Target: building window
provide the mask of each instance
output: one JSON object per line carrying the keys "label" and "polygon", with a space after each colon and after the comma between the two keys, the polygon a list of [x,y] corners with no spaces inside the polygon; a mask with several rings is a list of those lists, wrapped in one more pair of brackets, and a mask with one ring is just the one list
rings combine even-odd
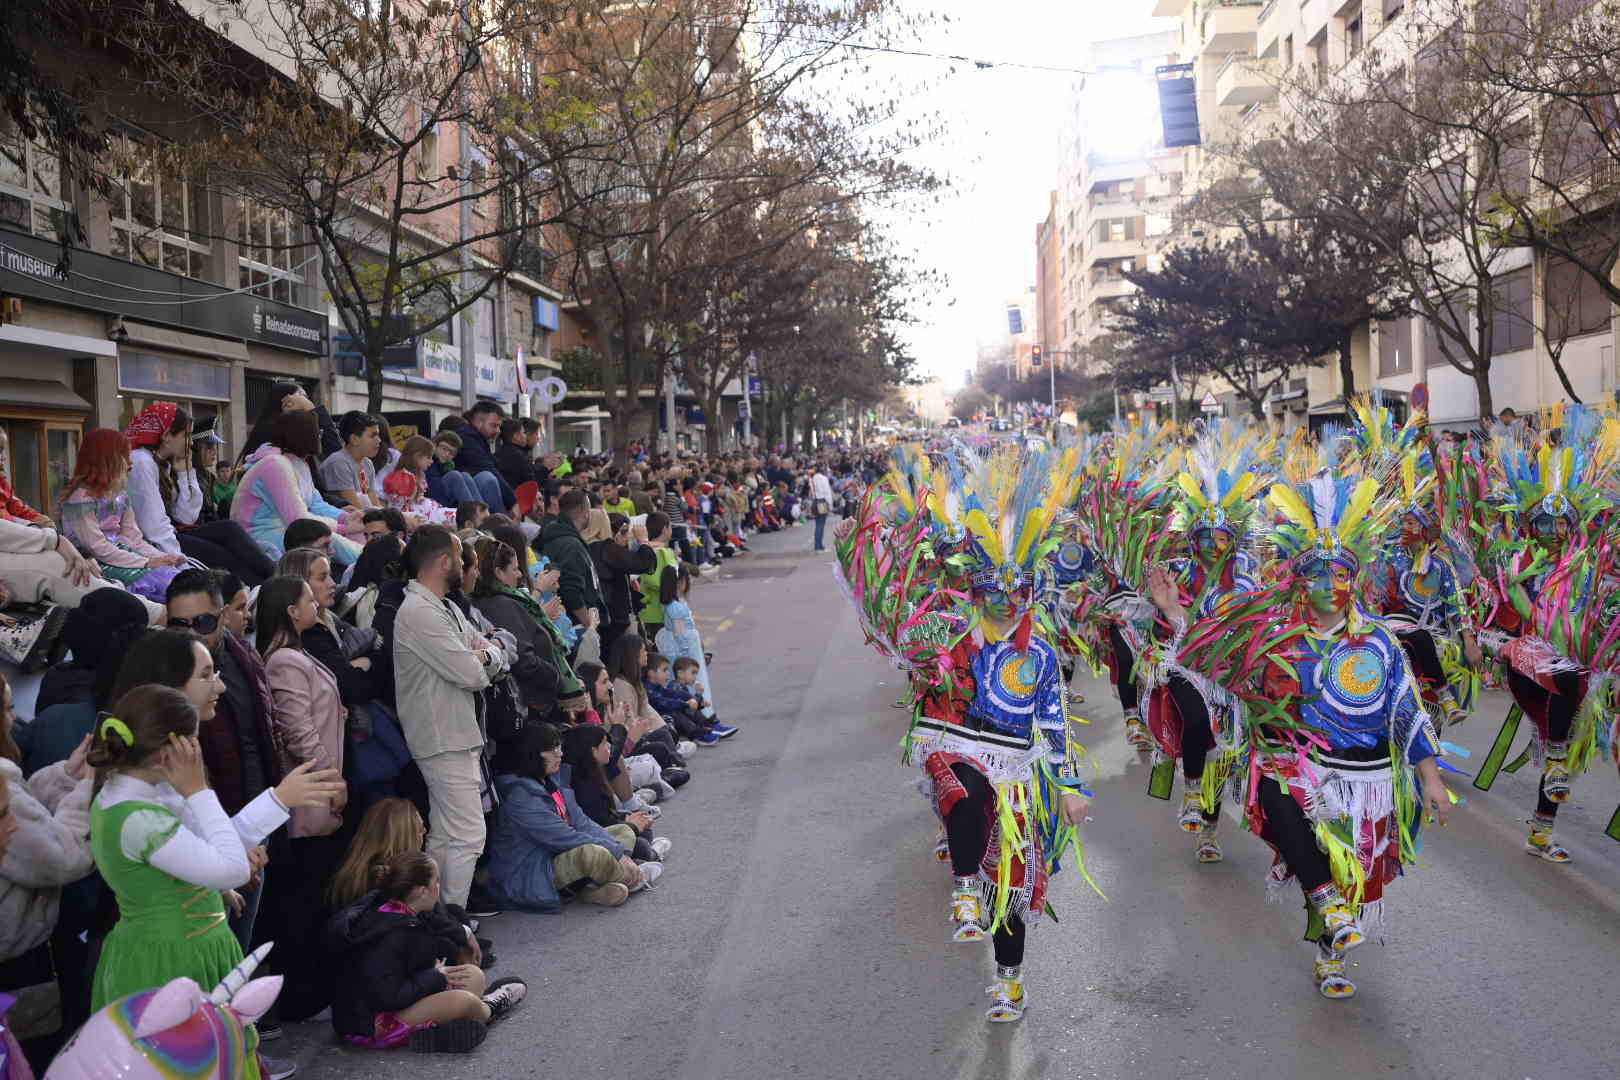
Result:
{"label": "building window", "polygon": [[1531,348],[1534,336],[1532,275],[1529,267],[1497,278],[1493,285],[1493,302],[1491,354],[1495,357]]}
{"label": "building window", "polygon": [[1293,40],[1291,35],[1286,35],[1282,42],[1280,53],[1281,66],[1284,72],[1291,70],[1294,61],[1293,48]]}
{"label": "building window", "polygon": [[1362,11],[1359,5],[1345,15],[1345,31],[1346,53],[1347,58],[1353,58],[1361,52],[1364,44],[1364,36]]}
{"label": "building window", "polygon": [[36,143],[28,141],[5,120],[0,119],[0,224],[36,235],[55,238],[60,233],[67,209],[67,183],[59,156]]}
{"label": "building window", "polygon": [[1384,0],[1383,19],[1386,26],[1398,18],[1404,10],[1405,0]]}
{"label": "building window", "polygon": [[1548,338],[1555,343],[1575,337],[1610,331],[1611,305],[1608,297],[1596,279],[1573,263],[1563,259],[1551,259],[1547,267],[1546,294],[1546,321]]}
{"label": "building window", "polygon": [[1379,376],[1383,377],[1410,373],[1412,369],[1412,320],[1408,316],[1401,319],[1378,323],[1379,359]]}
{"label": "building window", "polygon": [[297,253],[296,231],[287,210],[254,205],[244,200],[238,204],[237,226],[239,289],[250,289],[257,295],[287,303],[295,303],[296,291],[304,282],[302,260],[294,260]]}
{"label": "building window", "polygon": [[475,343],[475,353],[490,356],[496,356],[495,301],[491,296],[483,296],[473,303]]}
{"label": "building window", "polygon": [[156,146],[125,138],[121,148],[129,167],[111,196],[112,253],[120,258],[191,278],[205,279],[209,251],[208,232],[207,191],[202,185],[160,169]]}

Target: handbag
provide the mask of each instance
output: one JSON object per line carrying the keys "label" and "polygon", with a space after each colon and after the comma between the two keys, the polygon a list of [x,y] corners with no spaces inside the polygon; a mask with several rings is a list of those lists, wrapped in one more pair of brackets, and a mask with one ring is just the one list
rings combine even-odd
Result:
{"label": "handbag", "polygon": [[826,499],[818,498],[812,501],[812,516],[825,516],[829,514],[831,510],[830,502]]}

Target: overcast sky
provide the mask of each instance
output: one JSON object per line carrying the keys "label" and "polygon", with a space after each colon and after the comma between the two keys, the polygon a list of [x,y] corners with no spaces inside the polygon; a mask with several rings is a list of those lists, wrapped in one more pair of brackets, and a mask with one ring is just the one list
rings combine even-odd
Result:
{"label": "overcast sky", "polygon": [[[896,231],[925,264],[947,274],[950,283],[935,301],[918,311],[921,323],[910,336],[923,373],[940,376],[951,387],[958,387],[976,355],[977,343],[1006,337],[1005,303],[1036,282],[1034,227],[1046,217],[1049,193],[1057,184],[1060,117],[1077,75],[1000,67],[987,70],[929,60],[886,55],[873,62],[893,65],[898,79],[932,78],[935,83],[924,105],[944,116],[948,130],[924,158],[933,169],[949,171],[957,187],[942,206],[912,215]],[[918,48],[977,59],[1080,68],[1088,42],[1173,28],[1176,20],[1150,18],[1153,0],[903,0],[906,7],[943,15]]]}

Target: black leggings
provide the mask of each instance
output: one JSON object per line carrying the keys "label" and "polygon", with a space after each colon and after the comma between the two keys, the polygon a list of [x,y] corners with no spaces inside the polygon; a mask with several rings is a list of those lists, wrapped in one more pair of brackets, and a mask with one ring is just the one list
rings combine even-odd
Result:
{"label": "black leggings", "polygon": [[[987,779],[971,766],[958,763],[951,769],[968,793],[949,810],[945,823],[953,874],[959,877],[977,876],[990,839],[989,820],[994,808],[994,793]],[[991,936],[996,962],[1004,966],[1019,966],[1024,954],[1024,924],[1018,915],[1009,913],[1002,927]]]}
{"label": "black leggings", "polygon": [[220,520],[177,531],[178,540],[183,553],[211,568],[228,570],[233,573],[251,590],[273,576],[274,564],[238,523],[232,520]]}
{"label": "black leggings", "polygon": [[1116,673],[1114,677],[1116,689],[1122,708],[1128,712],[1136,710],[1138,706],[1138,693],[1134,668],[1134,655],[1118,626],[1112,624],[1108,630],[1110,645],[1115,658]]}
{"label": "black leggings", "polygon": [[[1208,754],[1214,744],[1214,739],[1208,707],[1202,695],[1194,685],[1182,675],[1172,672],[1168,680],[1168,689],[1182,722],[1182,770],[1185,780],[1190,784],[1202,780]],[[1206,821],[1216,821],[1219,817],[1218,806],[1216,812],[1203,811]]]}
{"label": "black leggings", "polygon": [[[1558,692],[1552,694],[1533,680],[1510,668],[1507,676],[1510,690],[1516,701],[1522,704],[1540,704],[1545,702],[1548,719],[1548,738],[1550,742],[1564,742],[1568,739],[1573,720],[1582,700],[1578,693],[1580,675],[1576,672],[1560,672],[1553,675],[1553,680]],[[1556,816],[1559,805],[1547,798],[1538,780],[1537,814],[1549,817]]]}
{"label": "black leggings", "polygon": [[1264,819],[1260,837],[1280,852],[1285,863],[1296,878],[1307,898],[1311,892],[1332,881],[1331,868],[1327,857],[1318,846],[1312,825],[1297,801],[1274,780],[1268,777],[1261,777],[1258,789],[1258,800]]}
{"label": "black leggings", "polygon": [[1397,636],[1417,676],[1439,688],[1447,682],[1433,635],[1429,630],[1420,628],[1410,631],[1398,632]]}

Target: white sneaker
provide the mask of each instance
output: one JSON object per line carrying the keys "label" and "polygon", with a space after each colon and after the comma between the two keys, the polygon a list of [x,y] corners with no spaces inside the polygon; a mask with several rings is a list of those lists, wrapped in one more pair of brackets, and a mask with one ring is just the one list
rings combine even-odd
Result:
{"label": "white sneaker", "polygon": [[666,856],[673,846],[671,838],[665,837],[658,837],[651,841],[650,845],[653,851],[662,859]]}
{"label": "white sneaker", "polygon": [[696,743],[688,740],[684,740],[677,743],[676,752],[683,757],[695,754],[698,747]]}
{"label": "white sneaker", "polygon": [[650,809],[652,804],[658,801],[659,794],[658,791],[652,788],[639,788],[634,791],[634,795],[638,799]]}
{"label": "white sneaker", "polygon": [[629,891],[633,893],[652,889],[663,871],[663,864],[649,861],[636,864],[642,873],[641,883]]}
{"label": "white sneaker", "polygon": [[706,578],[718,574],[720,568],[716,565],[711,563],[705,565],[699,569],[699,575]]}
{"label": "white sneaker", "polygon": [[672,797],[675,793],[676,789],[661,778],[657,782],[657,789],[660,800]]}

